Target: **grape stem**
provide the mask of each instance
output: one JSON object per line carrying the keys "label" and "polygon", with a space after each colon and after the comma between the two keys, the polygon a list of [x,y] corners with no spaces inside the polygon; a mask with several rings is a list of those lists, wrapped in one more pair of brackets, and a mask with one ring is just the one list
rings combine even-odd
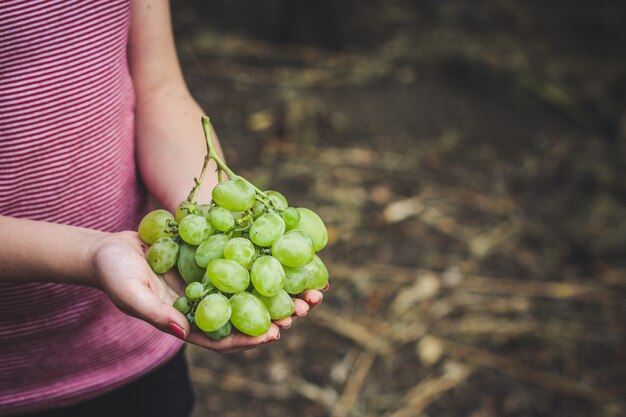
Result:
{"label": "grape stem", "polygon": [[201,172],[199,178],[194,178],[194,186],[188,196],[187,199],[188,202],[193,203],[200,188],[202,182],[206,173],[210,159],[209,155],[207,154],[204,159],[203,167]]}
{"label": "grape stem", "polygon": [[[214,160],[217,165],[218,179],[221,183],[221,171],[225,172],[231,180],[240,180],[244,181],[253,187],[256,193],[263,197],[264,199],[269,200],[266,194],[249,181],[233,172],[219,157],[213,145],[212,134],[212,128],[210,119],[207,115],[202,117],[202,122],[208,153],[206,157],[200,180],[201,183],[204,174],[208,165],[209,160]],[[198,181],[196,181],[197,185],[194,189],[199,187]],[[197,189],[193,195],[197,194]]]}

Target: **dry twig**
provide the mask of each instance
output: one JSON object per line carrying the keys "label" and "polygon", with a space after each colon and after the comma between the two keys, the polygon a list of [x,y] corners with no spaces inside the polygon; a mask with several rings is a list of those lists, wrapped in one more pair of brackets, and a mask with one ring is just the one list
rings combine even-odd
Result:
{"label": "dry twig", "polygon": [[409,390],[403,399],[404,405],[393,413],[388,417],[412,417],[419,416],[427,407],[444,393],[460,384],[472,374],[473,370],[471,366],[461,364],[452,362],[447,362],[444,367],[445,370],[443,375],[436,377],[432,376],[426,378]]}
{"label": "dry twig", "polygon": [[293,394],[291,388],[287,385],[267,384],[263,382],[252,381],[248,377],[234,373],[221,373],[217,375],[210,370],[190,365],[189,370],[191,379],[194,383],[216,387],[220,389],[241,393],[245,393],[260,398],[270,398],[283,399],[292,398]]}
{"label": "dry twig", "polygon": [[377,355],[373,352],[366,351],[362,352],[357,360],[350,376],[339,399],[332,412],[331,417],[344,417],[348,416],[356,401],[368,375]]}
{"label": "dry twig", "polygon": [[348,338],[356,342],[371,352],[376,352],[386,356],[391,354],[393,350],[392,346],[383,336],[379,336],[375,334],[367,327],[360,324],[355,320],[344,313],[333,312],[330,308],[326,307],[316,312],[316,324],[322,325],[328,329],[340,335]]}
{"label": "dry twig", "polygon": [[337,401],[338,395],[334,389],[330,388],[322,388],[301,378],[297,378],[290,379],[289,384],[292,389],[301,396],[319,404],[324,408],[328,410],[332,410]]}
{"label": "dry twig", "polygon": [[457,343],[447,340],[442,340],[445,349],[447,353],[460,360],[466,361],[474,365],[486,367],[508,375],[569,396],[574,396],[595,402],[611,404],[613,407],[617,406],[623,409],[622,401],[612,395],[568,378],[556,375],[525,365],[511,359],[506,358],[481,349]]}

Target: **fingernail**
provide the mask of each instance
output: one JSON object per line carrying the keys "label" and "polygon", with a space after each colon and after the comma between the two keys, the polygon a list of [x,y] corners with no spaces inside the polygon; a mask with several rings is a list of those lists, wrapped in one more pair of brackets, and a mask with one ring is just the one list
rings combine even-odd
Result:
{"label": "fingernail", "polygon": [[329,289],[329,283],[325,283],[327,284],[321,289],[321,291],[325,291]]}
{"label": "fingernail", "polygon": [[291,327],[291,323],[285,326],[284,327],[285,329],[289,329]]}
{"label": "fingernail", "polygon": [[306,315],[308,311],[304,311],[302,314],[298,313],[297,315],[300,317],[302,317]]}
{"label": "fingernail", "polygon": [[177,337],[182,340],[186,340],[186,335],[184,329],[174,323],[169,323],[168,327],[173,334]]}
{"label": "fingernail", "polygon": [[280,339],[281,336],[280,333],[278,333],[274,340],[276,340]]}
{"label": "fingernail", "polygon": [[314,304],[316,304],[320,302],[321,301],[321,297],[317,296],[313,296],[315,297],[311,297],[310,302]]}

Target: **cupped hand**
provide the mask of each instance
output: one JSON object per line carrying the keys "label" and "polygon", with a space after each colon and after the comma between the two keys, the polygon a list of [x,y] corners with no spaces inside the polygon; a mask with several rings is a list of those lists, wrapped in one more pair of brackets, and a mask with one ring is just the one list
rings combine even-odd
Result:
{"label": "cupped hand", "polygon": [[286,329],[290,328],[295,317],[302,317],[304,316],[321,302],[323,298],[323,294],[319,291],[315,290],[307,290],[298,296],[298,298],[294,298],[294,314],[290,317],[274,321],[275,324],[281,328]]}
{"label": "cupped hand", "polygon": [[[94,243],[91,251],[95,275],[99,288],[106,292],[115,305],[125,313],[143,320],[164,331],[199,346],[223,353],[230,353],[248,349],[276,340],[280,337],[280,328],[289,328],[293,322],[291,317],[274,322],[266,334],[254,337],[236,332],[220,341],[211,340],[199,331],[192,332],[186,317],[172,306],[173,301],[184,293],[185,283],[176,272],[169,272],[162,275],[154,274],[145,259],[147,247],[139,238],[137,233],[128,231],[110,234]],[[294,300],[295,316],[304,316],[312,308],[321,302],[323,293],[309,289]]]}

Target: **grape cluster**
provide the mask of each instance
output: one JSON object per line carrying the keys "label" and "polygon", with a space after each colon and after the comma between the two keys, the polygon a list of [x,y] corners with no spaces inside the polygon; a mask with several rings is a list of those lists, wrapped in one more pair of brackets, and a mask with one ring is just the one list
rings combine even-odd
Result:
{"label": "grape cluster", "polygon": [[[277,191],[261,191],[244,178],[235,174],[222,162],[214,151],[210,137],[210,123],[205,116],[203,122],[208,152],[202,172],[187,200],[181,202],[174,215],[166,210],[155,210],[145,216],[139,226],[139,237],[150,246],[146,260],[154,272],[161,274],[175,267],[187,284],[184,295],[174,302],[174,307],[186,316],[192,327],[199,329],[212,339],[219,340],[229,335],[234,327],[242,333],[253,336],[262,335],[269,330],[271,321],[288,317],[295,311],[292,297],[309,289],[322,289],[328,281],[329,274],[324,264],[316,253],[326,246],[328,238],[326,227],[318,215],[310,209],[290,207],[285,197]],[[212,190],[212,201],[208,204],[197,204],[195,197],[210,159],[216,161],[220,183]],[[226,172],[230,179],[222,181],[222,171]]]}

